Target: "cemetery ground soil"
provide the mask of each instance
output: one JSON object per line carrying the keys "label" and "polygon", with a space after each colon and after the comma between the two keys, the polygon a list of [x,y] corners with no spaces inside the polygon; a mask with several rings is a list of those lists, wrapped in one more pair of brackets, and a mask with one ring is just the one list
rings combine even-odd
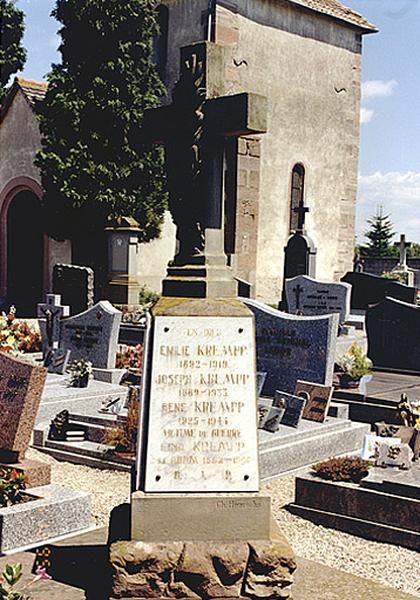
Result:
{"label": "cemetery ground soil", "polygon": [[[398,546],[369,541],[344,533],[321,527],[291,514],[282,507],[294,500],[294,476],[288,476],[262,484],[262,491],[271,494],[273,512],[282,530],[298,556],[389,586],[410,594],[420,597],[420,554]],[[129,498],[129,474],[115,471],[101,470],[58,461],[46,455],[31,449],[27,452],[27,458],[34,458],[52,464],[52,483],[90,492],[92,496],[92,508],[93,516],[98,526],[107,525],[111,509]]]}

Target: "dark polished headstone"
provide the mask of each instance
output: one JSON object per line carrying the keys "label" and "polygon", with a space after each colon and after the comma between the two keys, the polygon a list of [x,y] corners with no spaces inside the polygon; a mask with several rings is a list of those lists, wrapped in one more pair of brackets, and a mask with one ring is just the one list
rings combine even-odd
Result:
{"label": "dark polished headstone", "polygon": [[94,272],[90,267],[67,264],[56,264],[53,269],[53,288],[54,294],[60,294],[62,303],[70,306],[70,311],[72,315],[83,312],[94,305]]}
{"label": "dark polished headstone", "polygon": [[315,277],[316,267],[316,255],[317,251],[311,238],[303,232],[298,231],[290,237],[285,248],[284,280],[292,278],[301,275],[307,275],[311,277]]}
{"label": "dark polished headstone", "polygon": [[365,273],[348,272],[341,280],[341,281],[352,285],[351,308],[358,310],[365,310],[371,305],[379,303],[387,297],[393,298],[408,303],[415,304],[417,291],[415,287],[410,287],[393,280]]}
{"label": "dark polished headstone", "polygon": [[420,307],[387,297],[383,302],[369,309],[366,315],[366,324],[368,339],[368,355],[373,362],[374,366],[420,372]]}
{"label": "dark polished headstone", "polygon": [[273,309],[259,302],[248,299],[243,299],[244,303],[251,309],[255,316],[256,326],[257,356],[257,370],[267,372],[267,378],[263,390],[263,395],[273,396],[275,391],[279,389],[294,395],[296,381],[301,380],[328,385],[332,385],[333,370],[336,346],[338,326],[338,315],[330,315],[311,317],[304,317],[292,315]]}

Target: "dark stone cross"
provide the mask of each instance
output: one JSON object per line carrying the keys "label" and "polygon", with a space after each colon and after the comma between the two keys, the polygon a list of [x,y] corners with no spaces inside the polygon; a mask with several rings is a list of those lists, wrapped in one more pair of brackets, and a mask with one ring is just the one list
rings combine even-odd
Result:
{"label": "dark stone cross", "polygon": [[236,285],[224,254],[224,206],[223,179],[225,138],[266,132],[267,126],[267,99],[261,96],[248,93],[219,97],[224,84],[228,48],[209,42],[201,42],[181,49],[181,66],[180,79],[174,88],[170,105],[146,111],[143,126],[142,141],[164,144],[169,192],[169,208],[177,228],[178,249],[163,285],[163,295],[168,296],[204,297],[213,296],[236,296]]}
{"label": "dark stone cross", "polygon": [[299,283],[297,286],[293,288],[293,292],[295,293],[296,301],[296,309],[299,310],[300,308],[300,297],[304,289]]}
{"label": "dark stone cross", "polygon": [[297,231],[299,232],[303,232],[305,223],[306,215],[306,213],[310,212],[310,208],[303,205],[298,206],[300,207],[295,207],[294,209],[294,213],[298,214],[298,224]]}

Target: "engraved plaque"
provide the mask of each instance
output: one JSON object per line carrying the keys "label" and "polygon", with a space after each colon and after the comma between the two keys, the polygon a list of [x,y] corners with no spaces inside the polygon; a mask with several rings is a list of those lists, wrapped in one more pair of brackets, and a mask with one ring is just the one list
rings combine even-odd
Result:
{"label": "engraved plaque", "polygon": [[145,492],[254,492],[259,490],[258,464],[255,341],[252,317],[179,317],[157,316],[155,320],[150,379],[149,410],[145,482]]}

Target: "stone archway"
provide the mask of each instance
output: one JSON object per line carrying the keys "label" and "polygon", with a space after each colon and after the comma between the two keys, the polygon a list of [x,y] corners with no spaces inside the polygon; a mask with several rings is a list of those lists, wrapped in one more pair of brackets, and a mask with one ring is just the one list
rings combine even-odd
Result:
{"label": "stone archway", "polygon": [[11,197],[7,205],[3,221],[4,245],[3,250],[5,261],[5,267],[6,299],[7,305],[15,305],[19,317],[36,317],[36,305],[43,300],[44,276],[44,237],[42,229],[41,209],[38,195],[31,190],[19,188]]}

